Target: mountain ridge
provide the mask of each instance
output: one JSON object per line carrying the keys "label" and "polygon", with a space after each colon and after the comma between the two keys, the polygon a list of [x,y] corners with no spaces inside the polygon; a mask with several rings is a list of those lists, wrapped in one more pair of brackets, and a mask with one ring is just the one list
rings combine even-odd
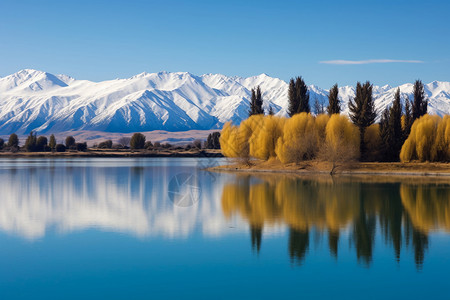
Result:
{"label": "mountain ridge", "polygon": [[[237,124],[248,116],[249,103],[252,88],[260,85],[263,92],[264,108],[267,112],[271,106],[277,115],[286,115],[288,104],[287,92],[289,84],[278,78],[271,77],[265,73],[249,77],[230,76],[209,73],[198,76],[187,72],[173,72],[141,73],[125,79],[116,79],[97,82],[76,79],[66,75],[54,75],[47,72],[30,69],[25,69],[10,75],[0,78],[0,135],[6,135],[11,133],[26,134],[33,130],[39,133],[48,133],[84,130],[127,133],[141,131],[161,130],[174,131],[220,129],[227,120]],[[425,85],[425,91],[429,99],[429,112],[441,115],[450,113],[450,82],[434,81]],[[374,85],[374,96],[376,107],[379,112],[392,102],[396,87],[385,85],[381,87]],[[316,99],[326,105],[328,90],[314,85],[309,85],[311,107]],[[341,86],[339,92],[344,113],[348,113],[348,100],[354,96],[354,86]],[[403,97],[412,98],[412,83],[407,83],[399,86]]]}

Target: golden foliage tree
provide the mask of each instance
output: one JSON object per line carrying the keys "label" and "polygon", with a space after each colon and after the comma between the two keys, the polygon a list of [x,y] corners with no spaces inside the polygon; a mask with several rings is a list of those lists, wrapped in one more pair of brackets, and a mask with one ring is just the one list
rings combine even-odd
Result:
{"label": "golden foliage tree", "polygon": [[357,127],[351,123],[347,117],[342,115],[335,114],[330,117],[326,127],[326,135],[325,142],[321,148],[320,157],[324,160],[332,162],[332,168],[331,172],[332,174],[339,163],[345,163],[358,158],[360,153],[359,151],[360,143],[359,139],[360,135]]}
{"label": "golden foliage tree", "polygon": [[289,163],[293,162],[297,163],[303,160],[312,158],[317,151],[318,145],[318,136],[315,124],[315,118],[309,113],[301,113],[295,115],[286,121],[283,130],[283,136],[279,138],[277,144],[275,152],[276,152],[277,156],[282,163]]}
{"label": "golden foliage tree", "polygon": [[254,127],[253,134],[249,140],[250,146],[250,155],[253,157],[265,160],[276,157],[275,149],[277,144],[277,141],[282,134],[284,128],[285,118],[278,117],[270,115],[265,117],[261,117],[257,122],[254,122]]}
{"label": "golden foliage tree", "polygon": [[324,142],[326,135],[326,127],[330,117],[328,114],[319,114],[315,119],[315,125],[319,139],[319,144],[321,144]]}
{"label": "golden foliage tree", "polygon": [[378,124],[373,124],[370,126],[366,128],[364,139],[365,139],[365,143],[367,147],[366,154],[367,160],[372,161],[376,161],[380,159],[381,157],[382,139],[380,133],[380,125]]}
{"label": "golden foliage tree", "polygon": [[439,123],[437,128],[436,137],[432,152],[433,155],[432,160],[435,161],[450,161],[450,115],[445,115]]}
{"label": "golden foliage tree", "polygon": [[236,147],[232,144],[233,142],[236,138],[237,127],[232,125],[231,122],[227,122],[222,129],[220,139],[219,138],[221,150],[224,156],[229,157],[236,157],[239,155],[236,151]]}
{"label": "golden foliage tree", "polygon": [[420,161],[448,161],[450,158],[448,154],[449,152],[450,127],[448,119],[449,119],[448,115],[443,118],[436,115],[430,115],[426,114],[415,121],[412,125],[410,135],[403,145],[400,155],[401,162],[407,162],[416,159]]}

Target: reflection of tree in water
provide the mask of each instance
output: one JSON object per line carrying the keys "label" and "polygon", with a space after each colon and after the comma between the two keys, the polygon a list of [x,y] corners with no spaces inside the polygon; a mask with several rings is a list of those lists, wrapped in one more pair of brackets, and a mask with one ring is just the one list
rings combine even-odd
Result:
{"label": "reflection of tree in water", "polygon": [[289,231],[289,253],[292,262],[295,262],[300,265],[305,257],[309,247],[309,230],[298,230],[291,228]]}
{"label": "reflection of tree in water", "polygon": [[330,254],[336,258],[338,257],[338,253],[339,235],[340,237],[339,231],[330,230],[328,233],[328,245],[330,250]]}
{"label": "reflection of tree in water", "polygon": [[256,226],[251,225],[250,227],[251,237],[252,249],[257,251],[258,255],[261,247],[262,237],[262,227]]}
{"label": "reflection of tree in water", "polygon": [[331,255],[338,259],[339,240],[343,229],[351,229],[350,241],[355,249],[357,260],[370,266],[375,244],[375,234],[381,234],[386,245],[392,246],[396,260],[400,261],[401,249],[410,246],[414,249],[416,266],[421,268],[428,245],[428,231],[435,229],[450,230],[450,190],[448,185],[408,185],[397,183],[364,183],[347,179],[338,179],[302,180],[288,177],[268,178],[258,182],[252,182],[249,176],[237,177],[237,181],[224,187],[222,198],[222,207],[226,217],[238,212],[250,225],[252,248],[259,252],[261,247],[262,235],[264,225],[286,224],[289,228],[288,252],[293,262],[300,264],[305,259],[310,243],[310,231],[312,227],[320,233],[327,232],[329,250]]}

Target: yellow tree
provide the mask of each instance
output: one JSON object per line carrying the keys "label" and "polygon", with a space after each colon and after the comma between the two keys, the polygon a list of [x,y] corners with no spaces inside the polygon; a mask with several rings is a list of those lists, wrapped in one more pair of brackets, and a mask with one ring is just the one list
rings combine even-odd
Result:
{"label": "yellow tree", "polygon": [[371,161],[375,161],[379,160],[381,156],[382,140],[380,132],[380,128],[379,124],[372,124],[371,126],[367,127],[364,138],[366,146],[367,146],[366,155],[367,160]]}
{"label": "yellow tree", "polygon": [[315,126],[315,118],[309,113],[301,113],[293,116],[285,122],[283,130],[283,136],[278,139],[277,145],[275,151],[278,157],[282,163],[289,163],[293,162],[297,163],[303,160],[312,158],[316,154],[318,146],[318,135]]}
{"label": "yellow tree", "polygon": [[[439,159],[438,150],[441,152],[447,152],[445,149],[446,145],[445,141],[448,140],[448,133],[446,137],[446,129],[447,125],[441,125],[443,119],[436,115],[429,115],[427,114],[415,120],[411,128],[410,135],[403,145],[400,155],[401,162],[407,162],[416,159],[420,161],[434,161]],[[440,148],[444,146],[444,150]]]}
{"label": "yellow tree", "polygon": [[277,144],[277,140],[279,139],[283,132],[284,124],[286,119],[284,118],[273,116],[265,116],[262,120],[261,126],[255,131],[250,140],[251,156],[261,159],[265,160],[276,157],[275,149]]}
{"label": "yellow tree", "polygon": [[332,168],[330,173],[333,174],[339,163],[343,164],[349,162],[349,161],[358,159],[360,154],[359,150],[360,144],[359,138],[360,138],[359,132],[357,127],[351,123],[349,119],[346,116],[335,114],[330,117],[326,127],[326,135],[325,142],[322,146],[319,156],[324,160],[332,163]]}

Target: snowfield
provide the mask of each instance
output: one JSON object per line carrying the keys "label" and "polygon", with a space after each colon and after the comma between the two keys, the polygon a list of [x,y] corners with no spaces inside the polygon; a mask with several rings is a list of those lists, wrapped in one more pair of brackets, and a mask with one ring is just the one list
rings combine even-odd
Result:
{"label": "snowfield", "polygon": [[[259,85],[263,91],[264,107],[267,112],[270,106],[277,115],[286,115],[288,85],[285,81],[263,74],[247,78],[231,77],[219,74],[207,74],[198,76],[185,72],[176,72],[142,73],[127,79],[120,79],[98,82],[77,79],[64,75],[56,75],[36,70],[26,69],[0,79],[0,135],[7,135],[14,132],[23,135],[33,130],[39,133],[52,133],[72,131],[92,131],[125,133],[158,130],[175,131],[220,129],[227,120],[238,124],[248,116],[251,89]],[[425,85],[425,90],[429,98],[429,113],[441,115],[450,113],[450,82],[441,82],[435,81]],[[374,86],[374,96],[377,110],[381,111],[392,103],[396,87],[385,86],[381,87]],[[313,85],[309,86],[311,107],[316,99],[326,105],[328,90]],[[339,87],[339,94],[344,112],[348,112],[347,104],[349,99],[354,96],[354,87],[350,86]],[[412,97],[413,84],[409,83],[399,86],[403,96]]]}

